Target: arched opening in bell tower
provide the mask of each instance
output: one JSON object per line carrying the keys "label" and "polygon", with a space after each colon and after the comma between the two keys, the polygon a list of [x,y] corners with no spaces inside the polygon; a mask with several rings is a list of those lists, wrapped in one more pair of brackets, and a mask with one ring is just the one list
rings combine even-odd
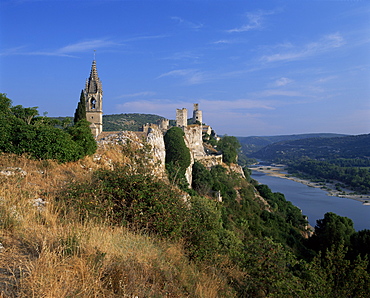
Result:
{"label": "arched opening in bell tower", "polygon": [[96,109],[96,100],[93,96],[90,101],[90,108],[92,109]]}

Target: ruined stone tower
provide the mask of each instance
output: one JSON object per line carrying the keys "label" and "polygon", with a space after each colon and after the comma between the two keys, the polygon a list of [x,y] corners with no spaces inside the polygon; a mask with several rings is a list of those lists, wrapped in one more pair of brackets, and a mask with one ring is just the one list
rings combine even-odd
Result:
{"label": "ruined stone tower", "polygon": [[187,125],[187,109],[185,108],[181,109],[177,109],[176,112],[176,126],[179,127],[186,127]]}
{"label": "ruined stone tower", "polygon": [[94,136],[98,136],[102,132],[103,126],[102,115],[103,117],[102,104],[102,98],[103,94],[101,81],[98,76],[95,59],[94,58],[91,69],[90,76],[86,81],[85,90],[84,90],[86,102],[86,119],[91,123],[90,127]]}
{"label": "ruined stone tower", "polygon": [[193,106],[194,107],[193,110],[193,117],[192,121],[194,124],[198,122],[201,124],[202,124],[202,112],[203,111],[199,110],[199,106],[196,102]]}

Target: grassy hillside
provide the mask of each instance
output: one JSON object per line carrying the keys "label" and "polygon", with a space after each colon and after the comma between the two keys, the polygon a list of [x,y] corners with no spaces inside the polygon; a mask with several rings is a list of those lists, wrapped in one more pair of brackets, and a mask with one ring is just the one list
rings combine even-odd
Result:
{"label": "grassy hillside", "polygon": [[[278,297],[368,297],[370,278],[366,270],[368,262],[357,258],[358,247],[368,249],[368,234],[355,233],[350,219],[330,215],[322,221],[313,240],[305,240],[306,222],[299,209],[286,200],[282,194],[274,193],[265,185],[256,185],[238,173],[234,172],[226,165],[213,167],[210,171],[200,167],[194,177],[199,181],[207,181],[210,189],[200,188],[204,196],[189,189],[190,196],[165,180],[157,179],[148,167],[148,150],[133,142],[128,145],[99,147],[97,154],[75,162],[61,164],[48,160],[32,160],[25,157],[6,154],[0,154],[0,295],[7,297]],[[222,202],[216,202],[212,197],[215,190],[221,192]],[[329,253],[315,256],[318,248]],[[352,257],[347,257],[346,252],[349,248]],[[333,243],[339,244],[331,249]],[[352,237],[356,237],[352,245]]]}
{"label": "grassy hillside", "polygon": [[181,241],[168,241],[147,231],[111,224],[103,220],[81,219],[74,210],[66,209],[65,204],[59,198],[65,193],[71,183],[86,183],[92,180],[93,172],[111,168],[113,163],[121,163],[130,161],[123,153],[121,149],[98,150],[99,160],[95,162],[92,156],[78,162],[61,164],[51,161],[37,161],[13,155],[0,154],[0,171],[13,174],[0,174],[0,297],[177,297],[216,297],[221,293],[232,298],[232,292],[224,276],[219,276],[216,270],[190,262]]}

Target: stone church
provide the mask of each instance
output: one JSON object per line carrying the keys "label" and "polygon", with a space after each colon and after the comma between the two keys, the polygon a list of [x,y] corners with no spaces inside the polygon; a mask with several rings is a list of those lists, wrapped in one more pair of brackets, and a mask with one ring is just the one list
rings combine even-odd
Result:
{"label": "stone church", "polygon": [[102,88],[102,84],[98,76],[96,65],[96,60],[94,59],[92,63],[91,71],[89,77],[86,81],[84,92],[85,97],[86,101],[86,119],[91,123],[90,127],[93,135],[96,137],[102,132],[103,128],[103,120],[102,101],[103,93]]}

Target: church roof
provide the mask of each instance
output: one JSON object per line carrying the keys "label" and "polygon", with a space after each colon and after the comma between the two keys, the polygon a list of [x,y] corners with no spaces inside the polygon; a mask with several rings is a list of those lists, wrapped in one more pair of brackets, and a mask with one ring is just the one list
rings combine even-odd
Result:
{"label": "church roof", "polygon": [[91,69],[90,76],[87,80],[86,87],[86,91],[89,93],[96,93],[100,90],[102,89],[101,82],[98,76],[96,64],[96,60],[93,60],[92,66]]}

